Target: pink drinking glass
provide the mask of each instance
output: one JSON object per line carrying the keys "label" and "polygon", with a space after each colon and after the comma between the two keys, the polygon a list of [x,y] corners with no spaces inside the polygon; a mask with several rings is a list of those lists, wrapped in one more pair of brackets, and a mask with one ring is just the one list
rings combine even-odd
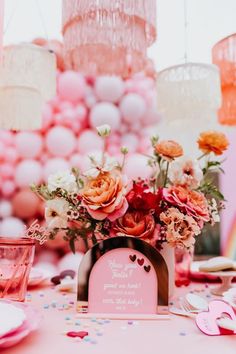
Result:
{"label": "pink drinking glass", "polygon": [[176,247],[175,250],[175,285],[178,287],[184,286],[188,286],[190,283],[190,269],[193,258],[194,249],[193,248],[189,250]]}
{"label": "pink drinking glass", "polygon": [[4,298],[16,301],[24,301],[28,283],[29,275],[34,258],[35,246],[34,240],[26,238],[14,238],[0,237],[0,298]]}

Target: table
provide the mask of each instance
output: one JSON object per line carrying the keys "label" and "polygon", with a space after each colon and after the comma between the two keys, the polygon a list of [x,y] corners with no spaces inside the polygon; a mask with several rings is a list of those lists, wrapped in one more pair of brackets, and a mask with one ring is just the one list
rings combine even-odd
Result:
{"label": "table", "polygon": [[[31,334],[16,346],[2,351],[3,354],[88,354],[92,353],[99,354],[157,354],[161,353],[166,354],[236,354],[236,336],[209,337],[202,334],[196,326],[193,319],[171,315],[169,320],[151,321],[128,321],[124,320],[102,321],[98,319],[84,320],[79,320],[76,315],[75,308],[75,304],[76,294],[70,294],[66,295],[58,292],[48,287],[30,291],[27,295],[26,301],[41,312],[43,316],[41,326],[37,332]],[[65,333],[73,330],[79,331],[84,330],[89,333],[90,341],[88,342],[68,337]],[[179,295],[192,289],[209,295],[210,291],[202,284],[192,284],[190,289],[183,288],[177,291]]]}

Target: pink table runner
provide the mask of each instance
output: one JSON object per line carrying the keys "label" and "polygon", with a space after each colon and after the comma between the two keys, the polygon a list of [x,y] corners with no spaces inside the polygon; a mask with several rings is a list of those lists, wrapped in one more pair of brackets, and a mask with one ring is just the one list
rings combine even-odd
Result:
{"label": "pink table runner", "polygon": [[[24,340],[16,346],[2,351],[1,353],[18,354],[77,354],[75,353],[88,354],[92,353],[101,354],[171,354],[198,354],[202,353],[209,354],[236,354],[236,336],[209,337],[202,334],[198,329],[192,319],[184,318],[171,315],[170,320],[150,321],[108,321],[96,319],[88,320],[81,320],[77,318],[73,303],[76,297],[75,294],[64,295],[55,291],[56,290],[46,288],[29,292],[27,298],[27,302],[42,312],[44,318],[38,331],[30,335]],[[90,341],[79,341],[73,338],[67,337],[65,333],[69,331],[81,331],[83,330],[89,333]],[[204,285],[193,285],[191,289],[207,292],[210,290],[204,288]],[[179,293],[189,291],[183,288]]]}

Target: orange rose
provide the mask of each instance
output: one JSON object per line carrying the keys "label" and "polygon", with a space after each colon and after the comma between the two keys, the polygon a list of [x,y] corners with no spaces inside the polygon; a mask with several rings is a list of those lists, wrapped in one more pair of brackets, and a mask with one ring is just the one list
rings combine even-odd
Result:
{"label": "orange rose", "polygon": [[112,171],[114,172],[100,173],[96,178],[88,179],[88,180],[81,192],[82,200],[82,205],[86,208],[88,212],[94,219],[99,220],[104,220],[107,216],[111,222],[122,216],[126,211],[128,207],[127,201],[125,197],[126,193],[126,187],[123,183],[121,174],[117,171]]}
{"label": "orange rose", "polygon": [[198,141],[199,148],[203,153],[208,154],[212,152],[216,155],[222,155],[223,152],[228,149],[229,142],[227,138],[224,133],[222,133],[214,131],[208,131],[200,134]]}
{"label": "orange rose", "polygon": [[168,161],[171,161],[178,157],[182,156],[183,154],[183,150],[181,146],[177,142],[170,140],[166,140],[168,141],[162,141],[156,144],[155,149],[156,153],[160,155],[165,159]]}
{"label": "orange rose", "polygon": [[114,228],[115,233],[116,232],[117,236],[129,236],[136,237],[144,239],[150,239],[153,235],[155,228],[155,222],[154,218],[151,214],[140,211],[135,211],[131,212],[127,212],[123,217],[118,219]]}

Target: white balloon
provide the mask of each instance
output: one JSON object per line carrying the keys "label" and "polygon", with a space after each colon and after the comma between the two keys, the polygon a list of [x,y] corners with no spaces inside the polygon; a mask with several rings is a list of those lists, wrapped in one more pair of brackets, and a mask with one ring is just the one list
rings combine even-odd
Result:
{"label": "white balloon", "polygon": [[25,231],[25,227],[23,222],[19,219],[14,217],[8,217],[3,220],[0,225],[0,234],[4,236],[10,237],[14,238],[15,236],[16,238],[24,236]]}
{"label": "white balloon", "polygon": [[74,254],[70,253],[66,255],[59,261],[58,266],[60,272],[69,269],[74,270],[77,274],[79,267],[80,263],[84,255],[83,253],[78,252]]}
{"label": "white balloon", "polygon": [[124,119],[127,123],[134,123],[141,120],[143,117],[145,113],[147,108],[146,103],[143,97],[138,94],[134,93],[130,93],[126,95],[125,95],[121,101],[120,104],[120,108],[122,115]]}
{"label": "white balloon", "polygon": [[102,125],[106,124],[110,125],[110,126],[113,131],[119,129],[120,127],[121,121],[121,117],[119,109],[114,104],[110,103],[103,102],[95,105],[92,109],[90,113],[90,121],[91,127],[95,128]]}
{"label": "white balloon", "polygon": [[124,93],[125,87],[123,80],[119,77],[115,76],[102,76],[98,78],[97,79],[95,83],[95,91],[97,96],[101,101],[105,101],[115,103],[119,101]]}
{"label": "white balloon", "polygon": [[61,158],[51,158],[51,159],[47,161],[45,165],[43,170],[43,174],[44,180],[47,180],[49,176],[49,175],[57,173],[57,172],[66,170],[70,169],[70,165],[69,164],[65,159]]}
{"label": "white balloon", "polygon": [[23,160],[17,165],[15,173],[15,182],[18,187],[27,187],[34,183],[34,184],[38,184],[41,182],[42,178],[42,167],[40,163],[38,161],[29,159],[30,160]]}
{"label": "white balloon", "polygon": [[98,136],[98,134],[94,131],[89,129],[85,129],[80,135],[78,139],[78,149],[79,153],[84,154],[86,154],[90,152],[95,150],[99,150],[103,149],[103,142],[102,138]]}
{"label": "white balloon", "polygon": [[131,179],[136,179],[140,178],[145,179],[150,177],[152,173],[152,169],[148,165],[148,158],[144,156],[141,154],[136,153],[128,156],[127,157],[124,169],[125,174]]}

